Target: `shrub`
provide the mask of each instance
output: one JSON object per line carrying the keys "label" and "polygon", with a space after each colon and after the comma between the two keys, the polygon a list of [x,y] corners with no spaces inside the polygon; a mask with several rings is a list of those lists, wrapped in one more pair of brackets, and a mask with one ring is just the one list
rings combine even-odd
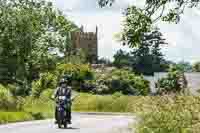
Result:
{"label": "shrub", "polygon": [[158,89],[158,93],[160,94],[167,93],[177,93],[177,92],[179,93],[183,91],[184,91],[184,90],[187,86],[187,81],[185,77],[184,72],[179,70],[176,68],[172,67],[169,71],[169,73],[168,73],[166,78],[164,78],[160,79],[156,85]]}
{"label": "shrub", "polygon": [[127,94],[134,95],[148,95],[150,91],[149,84],[149,82],[145,80],[142,76],[138,76],[136,75],[132,72],[128,70],[111,70],[113,71],[106,73],[102,74],[98,74],[96,77],[96,80],[91,83],[93,85],[90,85],[91,88],[87,90],[91,91],[96,94],[112,94],[116,92],[120,92],[127,95]]}
{"label": "shrub", "polygon": [[58,77],[62,76],[67,74],[72,75],[72,80],[81,81],[93,79],[93,73],[90,67],[88,66],[90,65],[76,64],[59,64],[57,67],[57,73]]}
{"label": "shrub", "polygon": [[40,75],[40,79],[36,81],[33,82],[32,87],[32,95],[35,97],[39,97],[44,90],[49,89],[55,89],[57,85],[57,76],[51,73],[43,73],[41,74]]}
{"label": "shrub", "polygon": [[46,89],[48,90],[45,90],[41,93],[40,98],[45,99],[46,98],[47,99],[51,99],[52,96],[54,92],[54,90],[50,89]]}
{"label": "shrub", "polygon": [[0,109],[3,110],[9,110],[7,109],[12,110],[16,110],[16,106],[17,108],[14,98],[12,96],[11,91],[10,93],[9,89],[5,88],[6,87],[0,84]]}

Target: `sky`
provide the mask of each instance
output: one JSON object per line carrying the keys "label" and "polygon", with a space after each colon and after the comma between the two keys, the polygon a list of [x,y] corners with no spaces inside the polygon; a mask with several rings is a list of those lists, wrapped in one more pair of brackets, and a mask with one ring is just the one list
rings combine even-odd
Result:
{"label": "sky", "polygon": [[[98,51],[99,57],[104,57],[108,58],[112,60],[114,55],[117,50],[121,49],[129,51],[131,50],[126,46],[122,46],[120,42],[118,42],[114,36],[122,30],[123,13],[122,15],[124,9],[133,4],[141,7],[143,4],[142,0],[116,0],[115,4],[111,7],[101,9],[103,8],[98,7],[97,0],[53,0],[56,7],[63,11],[65,15],[79,26],[83,25],[85,31],[95,31],[95,27],[98,26],[99,31],[98,36],[99,40],[98,41]],[[157,24],[167,41],[169,43],[168,46],[163,48],[162,50],[167,60],[171,60],[176,62],[181,61],[188,61],[192,63],[200,60],[200,31],[199,33],[200,27],[200,10],[196,9],[187,9],[185,13],[182,17],[180,24],[171,24],[160,22]]]}

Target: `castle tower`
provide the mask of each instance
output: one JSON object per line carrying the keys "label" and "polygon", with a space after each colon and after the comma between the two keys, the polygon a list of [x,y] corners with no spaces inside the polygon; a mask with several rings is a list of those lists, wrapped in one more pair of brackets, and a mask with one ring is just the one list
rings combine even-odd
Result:
{"label": "castle tower", "polygon": [[96,25],[96,32],[84,32],[84,27],[82,26],[81,25],[80,32],[78,32],[72,33],[72,39],[73,47],[76,49],[81,49],[85,52],[88,57],[88,61],[92,64],[96,64],[97,63],[98,53],[98,28]]}

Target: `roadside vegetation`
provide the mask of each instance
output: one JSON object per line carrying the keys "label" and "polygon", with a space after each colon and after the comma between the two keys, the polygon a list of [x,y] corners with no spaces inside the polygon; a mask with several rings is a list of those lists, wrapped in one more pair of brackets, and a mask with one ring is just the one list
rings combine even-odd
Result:
{"label": "roadside vegetation", "polygon": [[[86,93],[81,93],[77,98],[73,104],[73,111],[82,112],[128,112],[138,116],[138,121],[137,125],[133,125],[134,128],[137,128],[138,133],[152,132],[159,133],[172,133],[176,132],[185,133],[196,133],[199,131],[200,127],[199,123],[200,119],[199,115],[200,109],[200,98],[192,96],[126,96],[119,93],[116,93],[111,96],[111,95],[104,96],[100,95],[94,95]],[[39,99],[35,99],[30,97],[23,100],[24,104],[20,103],[21,109],[14,110],[10,111],[5,110],[0,112],[1,123],[14,122],[29,120],[36,120],[48,118],[52,118],[53,116],[54,103],[49,99],[45,97],[45,98],[40,97]]]}

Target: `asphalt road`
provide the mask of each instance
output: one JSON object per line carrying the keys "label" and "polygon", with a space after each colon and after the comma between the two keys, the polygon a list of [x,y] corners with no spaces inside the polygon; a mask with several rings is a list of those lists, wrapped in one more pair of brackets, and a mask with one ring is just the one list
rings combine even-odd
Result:
{"label": "asphalt road", "polygon": [[0,133],[132,133],[134,132],[130,130],[129,125],[135,122],[133,117],[132,116],[124,115],[118,115],[98,114],[99,115],[93,114],[81,114],[75,113],[77,114],[73,114],[72,124],[71,126],[70,124],[68,129],[58,129],[57,125],[54,125],[53,120],[36,121],[30,122],[16,123],[12,124],[2,125],[0,127]]}

